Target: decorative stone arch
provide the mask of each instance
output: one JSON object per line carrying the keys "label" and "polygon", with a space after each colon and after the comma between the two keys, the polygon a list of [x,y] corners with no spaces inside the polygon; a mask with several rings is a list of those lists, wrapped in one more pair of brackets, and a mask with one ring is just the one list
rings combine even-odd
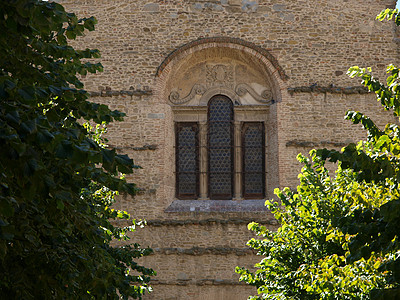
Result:
{"label": "decorative stone arch", "polygon": [[[204,174],[207,164],[204,160],[207,150],[201,145],[205,145],[207,132],[207,108],[208,102],[214,95],[224,95],[233,101],[235,113],[235,140],[240,140],[240,127],[247,122],[262,122],[265,129],[265,155],[266,171],[265,182],[266,191],[265,198],[273,198],[273,188],[279,186],[278,157],[277,104],[287,98],[287,90],[286,81],[288,77],[273,55],[266,50],[251,43],[235,38],[218,37],[216,38],[205,38],[190,42],[177,49],[167,56],[158,68],[155,77],[155,98],[159,105],[163,105],[166,116],[165,139],[174,142],[170,147],[166,147],[165,152],[166,171],[164,177],[167,206],[167,211],[182,211],[203,210],[215,211],[212,207],[221,207],[221,202],[215,204],[213,199],[207,199],[206,179],[200,177],[200,194],[197,199],[189,200],[177,200],[175,190],[176,184],[175,177],[171,171],[175,172],[175,144],[176,140],[174,124],[185,122],[196,122],[199,128],[200,144],[200,173]],[[230,211],[254,211],[265,210],[264,200],[241,201],[241,187],[235,182],[235,196],[230,200],[214,200],[224,202],[223,206]],[[234,164],[236,169],[240,168],[240,149]],[[236,177],[236,182],[241,182],[240,174]]]}
{"label": "decorative stone arch", "polygon": [[237,52],[259,64],[265,70],[274,89],[274,98],[278,102],[287,97],[287,87],[286,82],[289,78],[275,57],[269,51],[254,44],[237,38],[221,37],[214,37],[210,38],[201,38],[190,42],[178,48],[170,53],[158,67],[155,76],[155,95],[161,100],[167,100],[171,91],[167,88],[168,82],[173,75],[173,71],[180,68],[184,64],[187,57],[203,51],[214,49],[229,49]]}
{"label": "decorative stone arch", "polygon": [[[257,53],[260,58],[263,57],[272,64],[277,71],[282,80],[287,80],[288,78],[284,71],[279,64],[275,57],[267,50],[256,45],[252,43],[238,38],[222,37],[212,37],[210,38],[201,38],[190,42],[178,48],[169,54],[160,65],[157,69],[156,73],[156,77],[159,77],[170,62],[180,58],[180,56],[185,55],[185,52],[191,51],[200,45],[199,49],[203,45],[208,45],[214,48],[218,44],[227,44],[236,45],[249,49],[246,51],[253,50]],[[245,51],[247,49],[242,49]]]}
{"label": "decorative stone arch", "polygon": [[240,100],[236,94],[231,90],[227,88],[223,87],[216,87],[208,90],[202,95],[199,101],[199,106],[207,106],[208,102],[212,97],[220,94],[226,96],[231,99],[234,104],[240,104]]}

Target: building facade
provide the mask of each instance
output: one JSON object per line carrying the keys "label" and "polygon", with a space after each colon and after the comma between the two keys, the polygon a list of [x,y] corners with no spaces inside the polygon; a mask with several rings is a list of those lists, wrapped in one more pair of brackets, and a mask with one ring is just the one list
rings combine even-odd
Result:
{"label": "building facade", "polygon": [[151,283],[155,291],[144,299],[178,299],[245,299],[257,290],[240,283],[234,271],[235,266],[251,267],[261,259],[244,245],[253,235],[247,229],[247,223],[254,220],[275,229],[279,226],[264,206],[265,199],[273,199],[275,187],[296,187],[300,166],[295,159],[299,152],[306,153],[313,148],[340,148],[365,137],[363,129],[344,120],[345,111],[352,109],[366,113],[381,126],[396,119],[389,112],[385,112],[375,98],[361,87],[358,81],[347,76],[346,71],[351,65],[372,66],[379,78],[384,78],[385,65],[399,61],[399,35],[392,23],[375,21],[375,16],[385,7],[394,7],[394,0],[121,0],[63,0],[59,2],[79,17],[94,16],[99,20],[96,30],[77,40],[76,47],[98,48],[101,52],[104,72],[84,78],[85,86],[94,100],[126,113],[125,121],[110,125],[108,136],[111,145],[134,159],[142,168],[127,178],[142,189],[136,198],[120,197],[117,207],[147,221],[148,225],[134,234],[133,241],[154,248],[154,254],[141,260],[143,264],[154,268],[158,274]]}

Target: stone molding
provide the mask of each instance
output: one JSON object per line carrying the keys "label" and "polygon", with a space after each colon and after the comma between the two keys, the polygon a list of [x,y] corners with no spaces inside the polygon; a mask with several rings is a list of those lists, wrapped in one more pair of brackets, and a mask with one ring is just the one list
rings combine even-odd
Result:
{"label": "stone molding", "polygon": [[331,86],[325,87],[316,85],[313,85],[309,86],[304,86],[289,88],[287,89],[290,95],[292,95],[295,93],[321,93],[342,94],[366,94],[370,93],[368,89],[366,87],[362,86],[341,87]]}
{"label": "stone molding", "polygon": [[221,86],[214,87],[206,90],[203,84],[194,84],[189,94],[182,98],[180,98],[179,92],[175,89],[172,90],[168,98],[171,103],[175,105],[181,105],[186,103],[192,100],[197,94],[202,96],[199,103],[200,106],[205,106],[208,102],[211,97],[218,94],[223,94],[227,96],[232,100],[233,100],[235,105],[241,105],[240,98],[238,97],[242,97],[249,93],[255,101],[265,105],[271,105],[276,102],[272,96],[272,90],[268,88],[264,89],[260,95],[249,85],[245,83],[242,83],[235,86],[234,92],[229,88]]}
{"label": "stone molding", "polygon": [[246,225],[252,222],[258,223],[262,225],[271,225],[275,226],[278,225],[278,221],[274,218],[268,220],[262,219],[258,219],[254,218],[228,218],[224,219],[210,218],[201,220],[195,219],[173,220],[157,220],[159,219],[151,220],[147,220],[146,222],[148,226],[160,227],[161,226],[176,226],[197,225],[203,226],[212,225],[225,225],[229,224],[240,225]]}
{"label": "stone molding", "polygon": [[348,143],[342,142],[324,141],[316,142],[300,140],[291,140],[286,143],[286,147],[324,147],[328,146],[337,147],[343,147],[347,145],[348,145]]}
{"label": "stone molding", "polygon": [[206,44],[215,44],[222,43],[231,44],[235,44],[239,46],[243,46],[251,49],[255,51],[260,55],[270,61],[271,63],[278,73],[281,79],[285,81],[289,78],[286,74],[283,69],[279,64],[276,58],[267,50],[250,42],[238,38],[224,37],[210,37],[206,38],[200,38],[196,40],[190,42],[176,49],[167,56],[164,60],[159,66],[156,71],[155,77],[159,77],[163,71],[169,63],[171,61],[184,52],[193,47]]}
{"label": "stone molding", "polygon": [[214,96],[218,95],[219,94],[224,95],[231,99],[233,101],[234,105],[240,105],[240,100],[238,96],[232,89],[226,87],[220,86],[215,87],[211,88],[204,93],[200,99],[199,104],[199,106],[206,106],[208,105],[208,101]]}
{"label": "stone molding", "polygon": [[153,248],[153,254],[172,255],[187,255],[198,256],[211,254],[212,255],[226,255],[233,254],[237,256],[253,255],[258,252],[254,250],[249,248],[244,248],[222,247],[206,247],[208,248],[200,247],[194,247],[190,248]]}
{"label": "stone molding", "polygon": [[177,199],[172,202],[170,206],[165,209],[165,212],[267,212],[268,210],[263,199],[259,200],[243,200],[239,201],[231,200],[179,200]]}
{"label": "stone molding", "polygon": [[137,97],[151,95],[154,93],[150,90],[128,89],[129,90],[111,90],[111,88],[107,88],[106,90],[98,91],[100,92],[92,91],[88,91],[91,97],[106,97],[121,96],[125,95],[130,96],[139,96]]}
{"label": "stone molding", "polygon": [[195,84],[192,88],[188,95],[182,98],[180,98],[180,95],[178,91],[174,90],[172,90],[169,96],[169,101],[174,104],[179,105],[186,103],[193,99],[196,95],[202,95],[205,93],[206,89],[203,85],[199,84]]}
{"label": "stone molding", "polygon": [[236,85],[235,91],[239,96],[243,96],[249,93],[256,101],[264,104],[271,105],[275,103],[272,96],[272,90],[268,89],[266,89],[259,95],[252,87],[247,84],[243,83]]}
{"label": "stone molding", "polygon": [[152,279],[150,283],[152,285],[173,285],[182,286],[195,285],[199,286],[210,285],[226,285],[230,286],[237,285],[246,286],[246,283],[238,281],[239,280],[221,279],[203,279],[195,280],[191,279],[171,280],[168,281],[164,280],[160,280]]}
{"label": "stone molding", "polygon": [[[288,76],[285,73],[275,57],[266,50],[251,43],[240,39],[224,37],[217,37],[213,38],[201,38],[188,43],[179,48],[172,51],[158,67],[155,75],[154,96],[165,103],[171,103],[168,99],[172,89],[166,85],[172,80],[171,75],[173,71],[180,67],[180,63],[185,60],[186,57],[194,55],[198,52],[225,48],[242,54],[249,59],[259,62],[259,66],[268,74],[270,87],[272,88],[274,100],[278,103],[289,99],[287,83]],[[223,86],[214,86],[217,88],[227,88]],[[215,64],[211,63],[208,65],[218,65],[217,61]],[[233,94],[237,95],[232,87]],[[206,85],[206,81],[202,84]],[[228,94],[227,96],[232,99]]]}
{"label": "stone molding", "polygon": [[153,151],[158,149],[158,145],[154,144],[146,144],[140,147],[134,146],[133,145],[121,146],[110,144],[109,145],[110,147],[115,149],[120,150],[125,149],[123,150],[129,149],[127,150],[141,151],[145,151],[149,150]]}

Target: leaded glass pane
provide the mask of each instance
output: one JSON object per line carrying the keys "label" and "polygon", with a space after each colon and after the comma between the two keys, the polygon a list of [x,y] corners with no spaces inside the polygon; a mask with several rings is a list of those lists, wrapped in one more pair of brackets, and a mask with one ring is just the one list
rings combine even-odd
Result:
{"label": "leaded glass pane", "polygon": [[194,199],[198,197],[198,147],[198,140],[197,136],[198,132],[198,128],[197,123],[177,123],[176,155],[177,165],[177,198],[192,198]]}
{"label": "leaded glass pane", "polygon": [[264,172],[264,131],[262,123],[244,123],[242,131],[243,167],[243,194],[245,198],[262,198],[264,195],[265,184],[264,183],[265,179]]}
{"label": "leaded glass pane", "polygon": [[209,197],[215,199],[228,199],[232,198],[233,182],[233,140],[232,136],[233,106],[231,100],[224,96],[215,96],[209,101],[208,122],[208,156],[209,174],[208,178],[209,182]]}

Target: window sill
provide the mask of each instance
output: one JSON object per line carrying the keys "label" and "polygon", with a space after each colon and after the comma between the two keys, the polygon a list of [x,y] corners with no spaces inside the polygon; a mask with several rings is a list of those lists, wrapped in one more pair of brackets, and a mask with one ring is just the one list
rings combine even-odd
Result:
{"label": "window sill", "polygon": [[258,200],[174,200],[170,206],[165,209],[165,212],[261,212],[268,211],[265,205],[265,199],[260,199]]}

